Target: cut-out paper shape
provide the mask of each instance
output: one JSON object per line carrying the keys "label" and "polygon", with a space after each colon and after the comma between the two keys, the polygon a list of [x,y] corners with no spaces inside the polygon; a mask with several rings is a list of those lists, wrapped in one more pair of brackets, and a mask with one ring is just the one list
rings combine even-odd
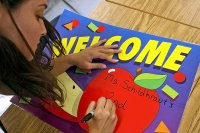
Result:
{"label": "cut-out paper shape", "polygon": [[73,25],[73,23],[71,22],[69,23],[64,25],[65,28],[71,31],[72,31]]}
{"label": "cut-out paper shape", "polygon": [[95,24],[91,22],[88,26],[88,27],[91,31],[95,32],[99,29],[98,28]]}
{"label": "cut-out paper shape", "polygon": [[138,85],[145,88],[152,90],[154,90],[160,87],[165,81],[167,77],[167,75],[162,75],[147,73],[143,73],[139,75],[135,78],[134,82]]}
{"label": "cut-out paper shape", "polygon": [[71,21],[73,22],[70,22],[64,25],[64,27],[70,31],[74,30],[72,29],[76,27],[80,24],[80,21],[76,19],[74,20]]}
{"label": "cut-out paper shape", "polygon": [[183,83],[186,79],[186,77],[184,73],[180,72],[176,72],[174,75],[174,80],[179,83]]}
{"label": "cut-out paper shape", "polygon": [[56,116],[65,120],[68,120],[73,122],[77,122],[77,118],[75,116],[71,115],[65,111],[54,101],[49,101],[49,104],[45,102],[41,101],[44,108],[48,111]]}
{"label": "cut-out paper shape", "polygon": [[75,71],[75,73],[80,74],[86,74],[88,73],[84,70],[78,67],[77,67]]}
{"label": "cut-out paper shape", "polygon": [[154,132],[157,133],[171,133],[167,126],[166,125],[163,121],[161,121],[157,128],[156,128]]}
{"label": "cut-out paper shape", "polygon": [[[21,98],[19,101],[20,104],[30,104],[28,102],[30,102],[31,101],[31,98],[28,97],[24,97],[24,99]],[[26,99],[27,101],[23,100]],[[27,101],[29,101],[27,102]]]}
{"label": "cut-out paper shape", "polygon": [[168,85],[165,85],[162,90],[164,92],[170,97],[173,99],[174,99],[180,94],[178,92]]}
{"label": "cut-out paper shape", "polygon": [[[63,91],[65,100],[62,108],[63,110],[76,117],[77,117],[78,105],[81,97],[83,93],[82,89],[71,79],[67,73],[62,73],[64,74],[59,75],[57,78],[59,82],[58,83],[58,84]],[[57,100],[56,102],[60,105],[61,105]]]}
{"label": "cut-out paper shape", "polygon": [[79,20],[76,19],[72,21],[73,25],[73,27],[76,27],[80,24]]}
{"label": "cut-out paper shape", "polygon": [[105,26],[101,26],[103,25],[99,26],[98,25],[98,29],[97,32],[101,33],[105,31]]}
{"label": "cut-out paper shape", "polygon": [[141,67],[137,69],[136,72],[136,77],[142,73],[142,68]]}
{"label": "cut-out paper shape", "polygon": [[[134,76],[126,70],[125,69],[117,68],[109,68],[102,71],[91,80],[83,94],[80,101],[78,111],[78,122],[80,122],[84,115],[88,106],[91,101],[97,101],[98,99],[99,98],[103,96],[107,98],[112,100],[115,103],[116,107],[116,111],[118,118],[118,120],[115,133],[140,133],[144,132],[147,127],[149,127],[157,115],[158,112],[160,107],[160,103],[158,102],[152,101],[145,97],[147,96],[141,96],[140,93],[141,92],[147,91],[147,89],[141,87],[137,85],[133,82]],[[155,90],[148,90],[148,95],[152,95],[155,97],[159,97],[157,91]],[[83,128],[87,130],[87,124],[79,123]],[[108,72],[108,71],[114,69],[116,70],[109,73]],[[132,89],[134,88],[135,90]]]}
{"label": "cut-out paper shape", "polygon": [[63,73],[57,77],[59,86],[62,90],[64,95],[64,102],[62,108],[60,102],[56,100],[57,101],[49,101],[53,106],[50,105],[45,102],[42,102],[45,109],[52,113],[53,114],[65,120],[69,120],[75,122],[77,122],[77,116],[78,106],[80,101],[81,95],[82,97],[83,92],[77,84],[71,79],[67,73]]}

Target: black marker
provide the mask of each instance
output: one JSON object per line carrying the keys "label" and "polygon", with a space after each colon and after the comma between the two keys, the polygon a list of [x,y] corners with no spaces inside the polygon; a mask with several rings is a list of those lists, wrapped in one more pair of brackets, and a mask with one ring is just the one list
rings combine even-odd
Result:
{"label": "black marker", "polygon": [[90,120],[94,115],[95,111],[94,110],[92,111],[86,115],[85,115],[81,121],[81,123],[84,123]]}

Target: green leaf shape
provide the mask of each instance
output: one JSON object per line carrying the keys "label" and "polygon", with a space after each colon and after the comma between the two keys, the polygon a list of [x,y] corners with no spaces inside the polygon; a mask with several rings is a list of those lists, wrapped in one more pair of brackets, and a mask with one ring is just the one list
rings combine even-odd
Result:
{"label": "green leaf shape", "polygon": [[78,67],[77,67],[75,71],[76,74],[87,74],[87,72],[86,72],[82,69]]}
{"label": "green leaf shape", "polygon": [[135,83],[140,86],[148,89],[153,90],[158,89],[165,81],[167,77],[167,75],[162,75],[147,73],[143,73],[139,75],[134,79],[134,81]]}
{"label": "green leaf shape", "polygon": [[[28,97],[24,97],[24,99],[21,98],[19,101],[20,104],[30,104],[28,102],[30,102],[31,101],[31,98]],[[23,100],[26,99],[27,101]],[[29,101],[27,102],[27,101]]]}

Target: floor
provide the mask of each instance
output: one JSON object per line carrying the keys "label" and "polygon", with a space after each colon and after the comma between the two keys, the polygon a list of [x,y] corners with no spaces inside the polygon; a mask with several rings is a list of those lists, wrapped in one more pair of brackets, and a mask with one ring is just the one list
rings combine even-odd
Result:
{"label": "floor", "polygon": [[[54,18],[62,13],[64,9],[67,9],[82,15],[84,16],[88,16],[90,12],[94,9],[101,0],[48,0],[49,2],[48,8],[47,9],[45,13],[45,17],[50,21]],[[1,105],[0,112],[0,117],[10,105],[10,100],[12,96],[5,96],[0,94],[0,107]],[[1,129],[0,132],[1,133]]]}

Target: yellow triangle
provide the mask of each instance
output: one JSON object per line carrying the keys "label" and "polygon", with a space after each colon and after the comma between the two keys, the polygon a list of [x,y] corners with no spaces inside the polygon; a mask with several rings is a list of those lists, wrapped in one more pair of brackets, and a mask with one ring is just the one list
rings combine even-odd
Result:
{"label": "yellow triangle", "polygon": [[167,126],[166,125],[163,121],[161,121],[157,128],[156,128],[154,132],[157,133],[171,133]]}
{"label": "yellow triangle", "polygon": [[71,22],[72,23],[65,24],[64,27],[71,31],[72,31],[73,23]]}

